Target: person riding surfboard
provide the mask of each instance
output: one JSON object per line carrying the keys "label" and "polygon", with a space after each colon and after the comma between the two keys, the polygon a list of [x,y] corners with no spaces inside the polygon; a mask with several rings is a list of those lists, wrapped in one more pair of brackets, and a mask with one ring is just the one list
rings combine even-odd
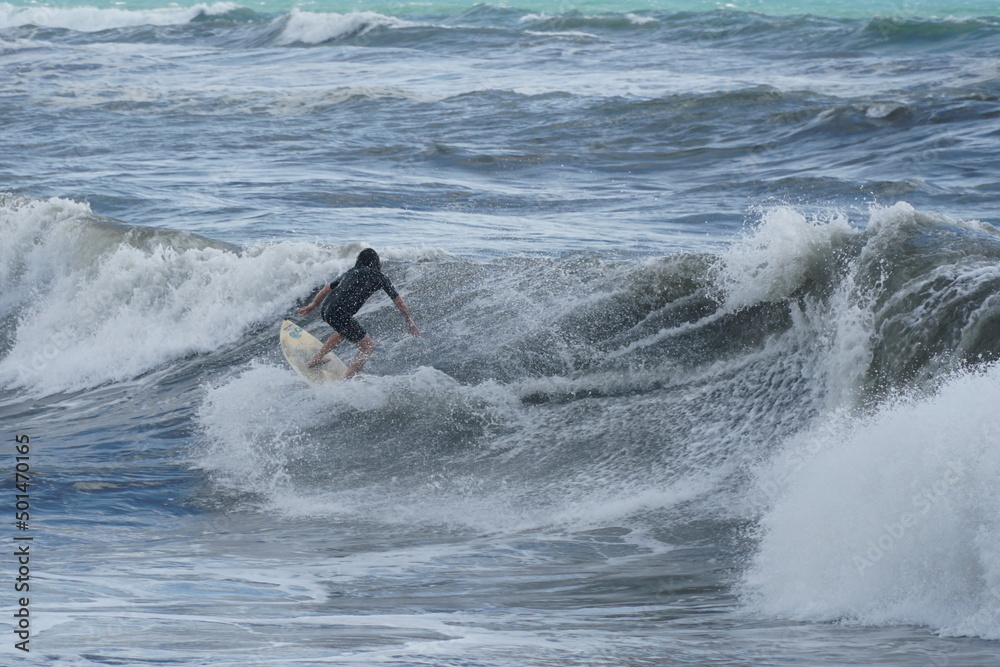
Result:
{"label": "person riding surfboard", "polygon": [[416,338],[420,333],[403,298],[398,294],[387,276],[382,273],[380,259],[375,249],[367,248],[359,253],[354,266],[318,292],[310,304],[298,310],[300,316],[306,315],[322,304],[321,315],[323,320],[333,328],[334,332],[307,365],[313,367],[323,363],[326,355],[346,339],[358,346],[358,351],[348,366],[345,378],[350,378],[360,370],[375,350],[375,343],[354,316],[374,293],[380,289],[386,293],[403,316],[407,332]]}

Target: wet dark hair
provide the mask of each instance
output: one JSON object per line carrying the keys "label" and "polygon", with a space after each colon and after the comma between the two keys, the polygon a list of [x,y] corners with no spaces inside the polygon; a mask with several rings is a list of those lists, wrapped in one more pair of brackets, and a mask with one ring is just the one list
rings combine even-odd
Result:
{"label": "wet dark hair", "polygon": [[365,267],[369,267],[380,271],[381,267],[380,258],[375,250],[371,248],[367,248],[359,253],[355,265],[356,268]]}

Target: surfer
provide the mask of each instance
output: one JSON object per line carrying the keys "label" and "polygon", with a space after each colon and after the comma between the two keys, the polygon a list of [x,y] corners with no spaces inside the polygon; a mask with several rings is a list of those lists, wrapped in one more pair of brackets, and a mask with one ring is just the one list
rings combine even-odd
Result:
{"label": "surfer", "polygon": [[420,333],[402,297],[397,293],[389,279],[381,271],[380,259],[375,249],[367,248],[359,253],[354,266],[318,292],[311,303],[298,311],[299,315],[305,316],[322,303],[321,317],[335,330],[317,353],[307,364],[310,368],[323,363],[326,355],[346,339],[358,346],[358,352],[348,366],[345,378],[350,378],[360,370],[375,350],[375,343],[354,317],[370,296],[380,289],[384,290],[404,317],[406,331],[416,338]]}

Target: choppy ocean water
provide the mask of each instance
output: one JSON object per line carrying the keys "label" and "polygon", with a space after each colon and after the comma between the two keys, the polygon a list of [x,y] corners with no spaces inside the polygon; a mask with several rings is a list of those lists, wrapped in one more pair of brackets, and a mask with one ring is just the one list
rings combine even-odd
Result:
{"label": "choppy ocean water", "polygon": [[[821,3],[287,3],[177,5],[155,1],[0,4],[0,421],[4,443],[4,663],[60,665],[994,665],[1000,646],[1000,421],[995,408],[1000,381],[1000,236],[995,201],[1000,189],[1000,18],[993,2]],[[372,244],[425,334],[409,339],[389,301],[376,295],[360,316],[380,348],[359,380],[314,389],[297,379],[276,350],[277,324]],[[326,325],[311,316],[302,325],[322,337]]]}

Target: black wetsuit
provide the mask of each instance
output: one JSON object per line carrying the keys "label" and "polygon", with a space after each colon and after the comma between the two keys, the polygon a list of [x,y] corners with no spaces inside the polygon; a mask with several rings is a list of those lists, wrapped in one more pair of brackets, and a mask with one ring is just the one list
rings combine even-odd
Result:
{"label": "black wetsuit", "polygon": [[331,291],[324,300],[321,312],[322,318],[348,341],[356,344],[365,337],[366,333],[354,316],[374,293],[380,289],[384,290],[391,299],[396,299],[398,294],[388,278],[377,269],[369,267],[353,267],[330,284]]}

